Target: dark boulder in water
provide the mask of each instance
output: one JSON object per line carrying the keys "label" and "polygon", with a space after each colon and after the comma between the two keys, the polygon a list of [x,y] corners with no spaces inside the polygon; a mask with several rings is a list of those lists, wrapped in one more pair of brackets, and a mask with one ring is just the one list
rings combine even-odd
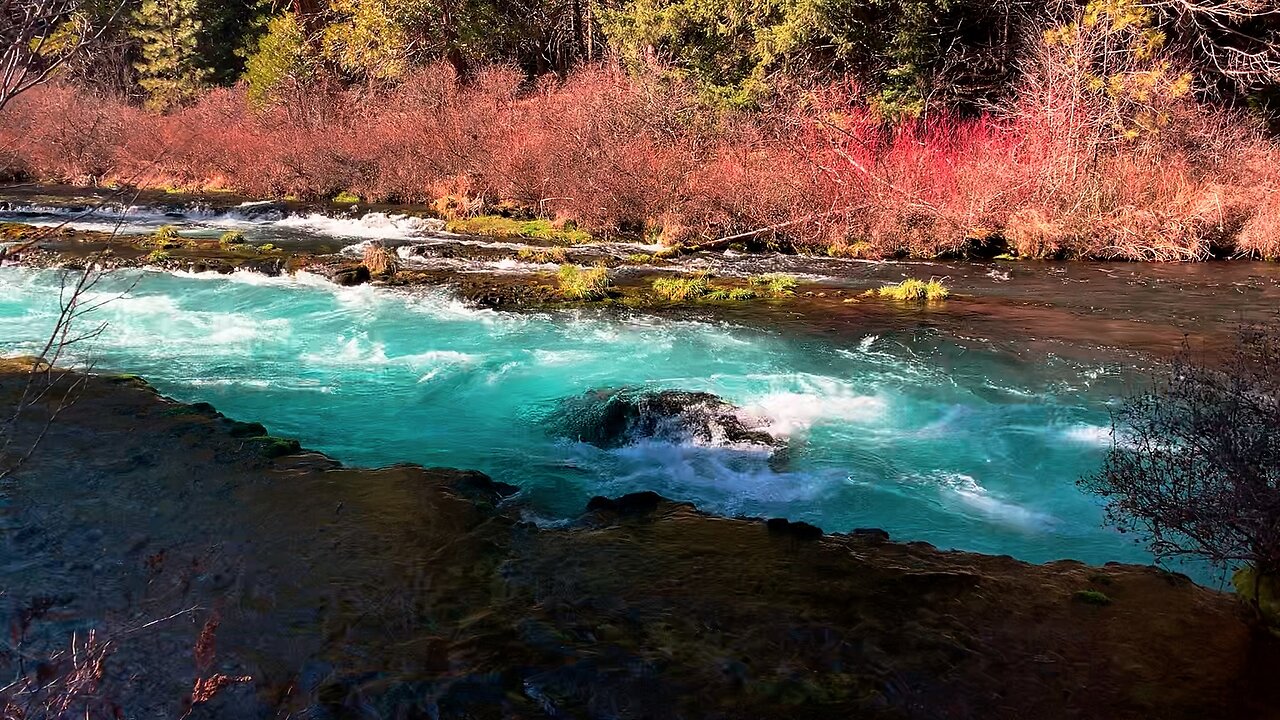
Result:
{"label": "dark boulder in water", "polygon": [[766,526],[769,532],[776,535],[786,535],[798,540],[820,540],[823,536],[823,529],[805,522],[795,522],[782,518],[771,518],[766,521]]}
{"label": "dark boulder in water", "polygon": [[557,431],[566,437],[604,448],[617,448],[648,440],[677,444],[694,442],[711,445],[755,445],[777,450],[785,447],[785,442],[766,432],[767,421],[751,417],[735,406],[710,393],[678,390],[622,390],[593,390],[565,401],[556,417]]}
{"label": "dark boulder in water", "polygon": [[594,496],[587,505],[588,512],[602,512],[615,514],[621,516],[640,516],[652,513],[664,502],[671,502],[651,491],[643,491],[624,495],[615,499],[602,496]]}
{"label": "dark boulder in water", "polygon": [[347,287],[359,285],[369,282],[372,278],[369,269],[362,264],[356,264],[354,265],[347,265],[331,268],[328,274],[330,280],[338,285]]}

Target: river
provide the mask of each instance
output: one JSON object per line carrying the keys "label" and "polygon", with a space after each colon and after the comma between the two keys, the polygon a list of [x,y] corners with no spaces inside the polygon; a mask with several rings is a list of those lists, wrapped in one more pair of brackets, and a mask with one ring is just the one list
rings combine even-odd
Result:
{"label": "river", "polygon": [[[208,401],[230,416],[254,421],[350,465],[378,466],[403,462],[477,469],[519,487],[530,519],[553,524],[578,515],[589,497],[649,489],[718,514],[802,519],[832,532],[879,526],[895,538],[1039,561],[1070,557],[1091,563],[1151,560],[1140,544],[1103,526],[1099,502],[1078,490],[1075,480],[1098,469],[1110,443],[1110,406],[1144,384],[1147,369],[1188,335],[1200,345],[1224,342],[1235,322],[1264,319],[1280,302],[1280,268],[1265,264],[1159,265],[1079,263],[880,263],[731,254],[688,258],[683,265],[727,275],[786,270],[814,282],[815,293],[790,302],[654,311],[607,308],[506,312],[470,308],[447,289],[342,288],[305,273],[293,277],[118,271],[94,287],[94,321],[108,324],[96,342],[74,350],[72,361],[144,376],[164,393],[184,401]],[[788,446],[787,462],[777,464],[761,447],[724,442],[644,440],[605,450],[567,435],[564,415],[585,392],[623,389],[708,391],[741,408],[741,415]],[[125,223],[137,230],[168,222],[198,233],[240,228],[255,242],[356,245],[371,235],[408,248],[468,242],[388,215],[343,220],[227,211],[183,214],[145,208],[133,210]],[[32,352],[47,334],[56,310],[58,272],[9,267],[0,269],[0,354]],[[906,308],[876,302],[822,303],[823,289],[872,287],[904,277],[945,277],[958,298],[936,307]],[[11,208],[0,219],[58,223],[70,216],[64,207]],[[488,272],[531,272],[547,269],[506,260],[485,267]],[[114,219],[79,218],[83,227],[104,227]],[[628,252],[620,242],[603,251]]]}

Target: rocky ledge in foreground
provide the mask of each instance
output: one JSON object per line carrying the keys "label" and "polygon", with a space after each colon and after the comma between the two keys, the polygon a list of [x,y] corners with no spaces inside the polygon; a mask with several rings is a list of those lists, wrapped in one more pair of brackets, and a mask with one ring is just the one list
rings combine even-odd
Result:
{"label": "rocky ledge in foreground", "polygon": [[[893,542],[877,531],[825,536],[809,526],[711,517],[648,493],[594,502],[569,528],[541,529],[523,521],[516,490],[475,472],[402,466],[371,470],[350,469],[267,434],[260,425],[230,421],[208,405],[167,401],[137,378],[88,377],[76,401],[58,415],[33,458],[0,487],[0,611],[17,644],[0,646],[0,673],[13,678],[21,655],[29,672],[59,673],[67,666],[34,662],[92,628],[113,641],[97,695],[123,707],[127,717],[177,717],[194,701],[192,717],[316,717],[889,718],[1266,717],[1280,707],[1273,671],[1280,657],[1274,638],[1253,630],[1237,600],[1152,568],[1060,562],[1043,565]],[[22,418],[9,458],[38,432],[61,392],[52,392]],[[0,369],[0,411],[9,417],[26,377],[11,363]],[[190,691],[197,680],[225,677],[211,698]]]}

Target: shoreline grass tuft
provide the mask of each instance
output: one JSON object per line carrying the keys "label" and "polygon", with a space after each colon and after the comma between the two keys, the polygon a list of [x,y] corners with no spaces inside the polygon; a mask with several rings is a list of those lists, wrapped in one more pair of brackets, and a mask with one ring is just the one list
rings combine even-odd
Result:
{"label": "shoreline grass tuft", "polygon": [[748,281],[750,285],[761,288],[764,294],[776,298],[793,296],[799,281],[793,276],[780,273],[770,273],[751,277]]}
{"label": "shoreline grass tuft", "polygon": [[907,279],[895,285],[887,285],[880,288],[876,292],[879,297],[901,301],[928,302],[939,301],[947,299],[951,293],[941,281],[934,279],[927,281],[915,279]]}
{"label": "shoreline grass tuft", "polygon": [[577,245],[589,243],[594,239],[588,232],[578,229],[573,223],[565,223],[562,227],[558,227],[550,220],[542,219],[522,220],[500,216],[487,215],[453,220],[446,223],[446,230],[457,233],[497,237],[521,237],[541,240],[557,245]]}
{"label": "shoreline grass tuft", "polygon": [[581,301],[591,301],[605,299],[608,295],[608,289],[612,284],[606,267],[600,265],[589,268],[584,268],[574,265],[566,264],[561,266],[558,272],[559,295],[568,300]]}
{"label": "shoreline grass tuft", "polygon": [[663,277],[654,280],[652,284],[652,290],[655,296],[661,299],[672,302],[683,302],[701,298],[710,292],[708,277],[705,273],[692,276]]}

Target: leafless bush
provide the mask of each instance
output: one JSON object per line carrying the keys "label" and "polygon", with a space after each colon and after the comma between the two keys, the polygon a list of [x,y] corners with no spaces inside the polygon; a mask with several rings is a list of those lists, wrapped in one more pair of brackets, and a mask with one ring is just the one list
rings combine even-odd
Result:
{"label": "leafless bush", "polygon": [[1152,390],[1127,399],[1114,417],[1113,446],[1101,471],[1080,481],[1081,487],[1106,499],[1106,520],[1123,531],[1139,531],[1149,536],[1151,552],[1159,559],[1182,557],[1200,558],[1225,569],[1246,564],[1266,578],[1280,573],[1280,327],[1274,325],[1243,328],[1237,344],[1224,361],[1215,362],[1184,347]]}

